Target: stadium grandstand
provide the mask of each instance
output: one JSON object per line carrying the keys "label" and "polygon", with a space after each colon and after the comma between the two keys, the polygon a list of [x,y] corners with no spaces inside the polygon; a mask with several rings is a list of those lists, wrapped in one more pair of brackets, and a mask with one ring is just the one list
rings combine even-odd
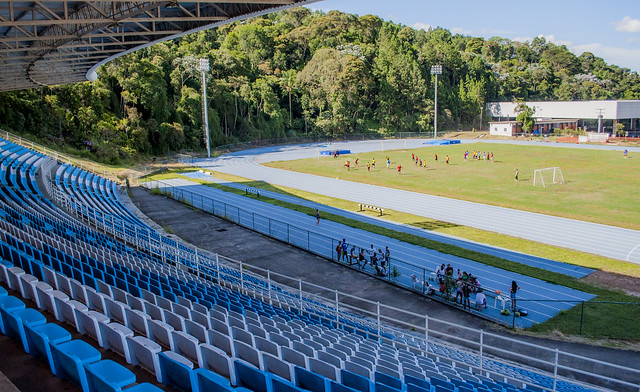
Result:
{"label": "stadium grandstand", "polygon": [[[294,275],[273,279],[269,271],[259,271],[225,255],[208,252],[159,231],[126,206],[124,187],[64,156],[6,132],[0,137],[0,342],[4,365],[19,357],[9,352],[14,345],[30,359],[12,365],[24,366],[34,390],[128,391],[133,392],[167,390],[231,392],[537,392],[638,391],[640,372],[635,369],[543,347],[490,332],[465,328],[466,338],[452,338],[441,332],[464,327],[377,304],[377,313],[338,301],[339,293],[315,284],[316,289],[335,293],[336,300],[301,289],[304,282]],[[9,1],[0,6],[0,91],[13,90],[95,80],[97,67],[123,54],[182,35],[286,8],[314,2],[310,0],[147,1]],[[37,369],[45,368],[49,378],[69,380],[69,385],[50,383]],[[12,391],[12,387],[0,377],[0,389]],[[382,316],[385,309],[395,316]],[[351,298],[364,304],[365,298]]]}

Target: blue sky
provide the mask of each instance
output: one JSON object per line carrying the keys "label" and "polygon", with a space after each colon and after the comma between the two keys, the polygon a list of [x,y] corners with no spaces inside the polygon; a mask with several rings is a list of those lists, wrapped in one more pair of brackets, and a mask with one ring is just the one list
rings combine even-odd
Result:
{"label": "blue sky", "polygon": [[488,38],[495,36],[521,41],[529,41],[540,34],[556,44],[564,44],[577,55],[588,50],[609,63],[629,68],[640,73],[640,0],[544,0],[532,1],[494,0],[490,2],[475,0],[434,1],[430,0],[325,0],[310,5],[309,8],[326,11],[335,10],[361,15],[372,14],[387,20],[417,28],[444,27],[455,33]]}

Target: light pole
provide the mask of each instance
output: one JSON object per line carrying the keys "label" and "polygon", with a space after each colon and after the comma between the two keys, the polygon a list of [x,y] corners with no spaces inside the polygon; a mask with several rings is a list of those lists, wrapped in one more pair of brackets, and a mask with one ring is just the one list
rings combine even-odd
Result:
{"label": "light pole", "polygon": [[206,88],[206,74],[209,70],[209,60],[204,58],[198,59],[196,69],[201,71],[202,83],[202,104],[203,122],[203,126],[207,151],[207,157],[210,158],[210,142],[209,138],[208,117],[207,101]]}
{"label": "light pole", "polygon": [[437,137],[437,116],[438,96],[437,92],[438,86],[438,74],[442,74],[443,70],[442,65],[432,65],[431,70],[431,74],[436,76],[435,77],[435,88],[434,111],[434,139],[438,138]]}

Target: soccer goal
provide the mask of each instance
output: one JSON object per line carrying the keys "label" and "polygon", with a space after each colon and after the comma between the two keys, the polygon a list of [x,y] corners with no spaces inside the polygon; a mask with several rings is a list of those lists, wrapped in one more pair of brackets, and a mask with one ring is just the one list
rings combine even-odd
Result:
{"label": "soccer goal", "polygon": [[533,186],[540,186],[545,187],[548,185],[564,184],[564,180],[562,172],[559,167],[549,167],[551,168],[534,169],[534,175]]}

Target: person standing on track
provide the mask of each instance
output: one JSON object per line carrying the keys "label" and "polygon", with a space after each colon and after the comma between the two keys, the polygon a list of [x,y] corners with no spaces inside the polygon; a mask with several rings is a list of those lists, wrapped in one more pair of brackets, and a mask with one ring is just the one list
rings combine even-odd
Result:
{"label": "person standing on track", "polygon": [[320,214],[318,209],[316,209],[316,216],[315,214],[317,221],[316,225],[319,225],[320,221]]}
{"label": "person standing on track", "polygon": [[346,261],[348,258],[348,245],[345,238],[343,238],[342,243],[342,251],[343,259]]}
{"label": "person standing on track", "polygon": [[521,288],[516,284],[518,283],[514,280],[511,285],[510,291],[511,307],[514,312],[516,308],[516,295],[517,291]]}

